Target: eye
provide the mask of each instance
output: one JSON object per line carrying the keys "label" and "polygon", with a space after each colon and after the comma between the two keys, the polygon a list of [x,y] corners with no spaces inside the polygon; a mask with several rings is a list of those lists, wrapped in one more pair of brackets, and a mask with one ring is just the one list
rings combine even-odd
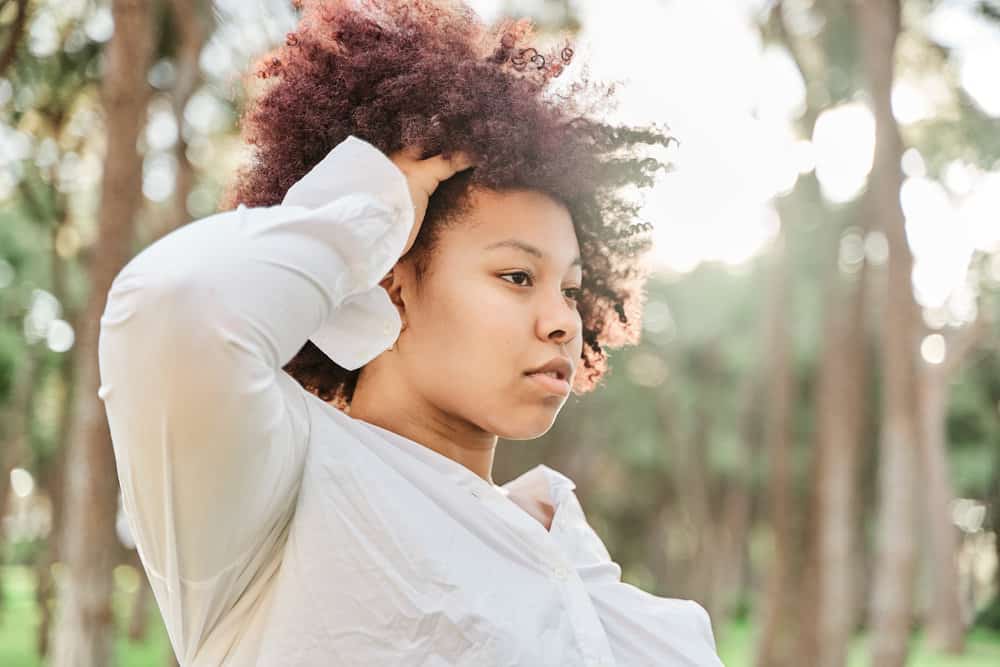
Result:
{"label": "eye", "polygon": [[581,288],[565,288],[563,291],[566,297],[574,301],[576,301],[580,298]]}
{"label": "eye", "polygon": [[529,281],[530,285],[531,275],[524,271],[517,271],[500,275],[501,279],[513,278],[518,278],[516,279],[507,280],[507,281],[520,286],[526,286],[525,281]]}

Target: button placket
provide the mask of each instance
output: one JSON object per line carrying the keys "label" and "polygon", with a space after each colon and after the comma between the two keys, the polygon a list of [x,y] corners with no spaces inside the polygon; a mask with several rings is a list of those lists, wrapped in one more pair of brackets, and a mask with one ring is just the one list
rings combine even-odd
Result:
{"label": "button placket", "polygon": [[568,615],[581,647],[585,654],[587,665],[601,666],[614,664],[610,660],[610,650],[604,630],[593,606],[593,602],[582,580],[574,576],[576,571],[565,559],[554,557],[550,561],[554,577],[564,585],[560,586],[566,598]]}
{"label": "button placket", "polygon": [[557,529],[565,532],[573,529],[573,523],[565,523],[569,516],[561,516],[558,511],[553,520],[552,531],[547,530],[506,497],[503,502],[488,502],[487,492],[493,489],[485,484],[474,484],[468,489],[471,495],[479,499],[492,511],[511,525],[525,542],[525,546],[536,558],[541,571],[561,593],[569,619],[580,648],[585,653],[579,657],[592,662],[582,664],[614,665],[605,633],[584,583],[578,576],[562,545],[555,535]]}

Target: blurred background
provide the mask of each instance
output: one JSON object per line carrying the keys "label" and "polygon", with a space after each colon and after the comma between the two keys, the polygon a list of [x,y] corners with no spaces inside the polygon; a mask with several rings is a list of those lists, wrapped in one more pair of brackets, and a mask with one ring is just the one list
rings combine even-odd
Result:
{"label": "blurred background", "polygon": [[[571,33],[593,76],[622,82],[613,119],[624,123],[666,122],[679,140],[668,155],[675,168],[640,198],[656,234],[641,345],[612,354],[612,372],[601,391],[569,401],[556,427],[539,441],[500,443],[494,478],[503,482],[541,461],[571,476],[587,514],[630,583],[660,595],[695,599],[710,611],[721,656],[727,666],[1000,666],[1000,74],[1000,2],[993,0],[525,0],[469,2],[484,19],[527,15],[544,35]],[[178,226],[211,213],[243,153],[236,126],[250,60],[283,41],[297,14],[285,0],[0,0],[0,666],[170,665],[174,659],[133,545],[118,515],[118,488],[96,376],[96,325],[111,278],[136,251]]]}

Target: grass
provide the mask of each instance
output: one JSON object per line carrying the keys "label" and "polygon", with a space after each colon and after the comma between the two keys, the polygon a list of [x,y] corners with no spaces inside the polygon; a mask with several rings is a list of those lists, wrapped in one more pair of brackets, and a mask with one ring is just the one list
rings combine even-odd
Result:
{"label": "grass", "polygon": [[[36,633],[39,616],[34,600],[34,578],[31,569],[18,566],[0,568],[4,581],[5,600],[0,613],[0,664],[4,667],[41,667],[43,663],[35,652]],[[140,574],[131,568],[123,566],[116,569],[113,605],[116,619],[115,659],[117,667],[162,667],[166,664],[169,648],[167,636],[158,614],[152,608],[147,640],[135,643],[128,641],[126,631],[131,605]],[[920,636],[914,638],[909,667],[1000,667],[1000,634],[974,630],[969,636],[965,654],[958,656],[937,655],[929,651]],[[745,623],[732,623],[717,637],[719,653],[726,667],[752,667],[753,629]],[[868,657],[864,637],[859,637],[852,643],[848,667],[868,667]]]}
{"label": "grass", "polygon": [[[20,566],[0,567],[3,578],[4,603],[0,609],[0,664],[4,667],[42,667],[43,662],[36,652],[36,637],[40,614],[34,600],[34,574],[29,568]],[[169,645],[166,633],[158,614],[152,608],[147,639],[142,642],[130,642],[126,633],[131,604],[138,582],[138,574],[133,568],[118,568],[116,572],[113,605],[116,620],[115,659],[117,667],[162,667],[167,664]]]}
{"label": "grass", "polygon": [[[968,634],[966,649],[962,655],[954,656],[935,653],[926,646],[922,636],[918,634],[912,639],[910,656],[907,662],[908,667],[1000,667],[1000,634],[977,629]],[[753,667],[753,658],[754,634],[752,628],[745,623],[730,623],[717,639],[719,655],[726,667]],[[848,667],[867,667],[871,664],[865,636],[855,637],[849,650]]]}

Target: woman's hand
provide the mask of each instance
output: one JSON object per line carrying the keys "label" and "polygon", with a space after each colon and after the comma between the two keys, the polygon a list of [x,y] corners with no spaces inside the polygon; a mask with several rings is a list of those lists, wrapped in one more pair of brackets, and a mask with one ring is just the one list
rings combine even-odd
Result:
{"label": "woman's hand", "polygon": [[439,184],[451,177],[456,173],[474,165],[470,156],[463,152],[456,152],[447,160],[440,154],[423,159],[418,158],[421,151],[419,146],[411,146],[392,153],[389,157],[406,176],[414,206],[415,222],[402,254],[406,254],[412,246],[420,230],[428,205],[429,198]]}

